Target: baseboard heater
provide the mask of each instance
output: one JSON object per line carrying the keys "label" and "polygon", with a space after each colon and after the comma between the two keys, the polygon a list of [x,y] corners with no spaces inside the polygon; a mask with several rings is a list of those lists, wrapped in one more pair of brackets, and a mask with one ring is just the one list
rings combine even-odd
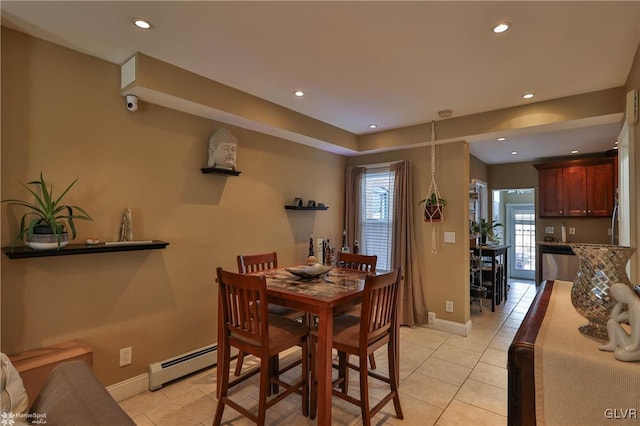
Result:
{"label": "baseboard heater", "polygon": [[217,361],[217,344],[213,344],[201,348],[163,361],[150,364],[148,368],[149,382],[149,390],[153,391],[161,388],[164,384],[172,381],[202,369],[215,365]]}

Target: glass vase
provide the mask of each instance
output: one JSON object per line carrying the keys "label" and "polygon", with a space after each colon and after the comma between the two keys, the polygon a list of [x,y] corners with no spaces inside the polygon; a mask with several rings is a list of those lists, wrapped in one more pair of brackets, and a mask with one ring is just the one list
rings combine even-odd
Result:
{"label": "glass vase", "polygon": [[609,293],[609,286],[615,283],[623,283],[634,289],[626,273],[626,265],[636,249],[629,247],[610,245],[586,244],[570,244],[578,260],[578,271],[572,287],[571,296],[572,303],[577,312],[588,320],[588,324],[579,327],[579,331],[583,334],[601,339],[608,339],[607,328],[607,323],[616,300],[610,300]]}

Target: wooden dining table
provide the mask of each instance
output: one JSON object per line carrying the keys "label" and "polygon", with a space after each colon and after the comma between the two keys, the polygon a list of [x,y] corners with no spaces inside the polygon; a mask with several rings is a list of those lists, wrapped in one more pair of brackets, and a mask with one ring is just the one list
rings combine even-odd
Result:
{"label": "wooden dining table", "polygon": [[[287,266],[257,273],[266,277],[269,302],[314,314],[318,317],[318,346],[317,350],[318,382],[318,409],[317,421],[318,425],[330,425],[332,417],[332,350],[333,318],[334,312],[359,303],[363,292],[366,274],[361,272],[337,267],[320,277],[302,279],[287,271]],[[218,375],[222,364],[218,362]],[[219,362],[221,351],[219,347],[218,356]]]}

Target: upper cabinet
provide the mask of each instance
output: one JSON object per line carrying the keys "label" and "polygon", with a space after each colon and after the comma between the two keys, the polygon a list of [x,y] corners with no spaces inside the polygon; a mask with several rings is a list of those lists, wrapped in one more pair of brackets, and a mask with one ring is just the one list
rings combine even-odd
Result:
{"label": "upper cabinet", "polygon": [[539,174],[539,217],[606,217],[611,216],[614,204],[615,184],[615,158],[609,157],[599,157],[563,162],[535,164]]}

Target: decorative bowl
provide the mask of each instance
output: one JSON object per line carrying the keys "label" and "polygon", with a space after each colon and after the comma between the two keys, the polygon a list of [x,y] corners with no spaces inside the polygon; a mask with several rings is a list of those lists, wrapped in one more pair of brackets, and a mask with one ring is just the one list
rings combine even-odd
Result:
{"label": "decorative bowl", "polygon": [[314,278],[319,276],[325,274],[335,267],[331,265],[327,265],[316,263],[315,264],[308,266],[289,267],[285,269],[292,274],[299,277],[304,278]]}

